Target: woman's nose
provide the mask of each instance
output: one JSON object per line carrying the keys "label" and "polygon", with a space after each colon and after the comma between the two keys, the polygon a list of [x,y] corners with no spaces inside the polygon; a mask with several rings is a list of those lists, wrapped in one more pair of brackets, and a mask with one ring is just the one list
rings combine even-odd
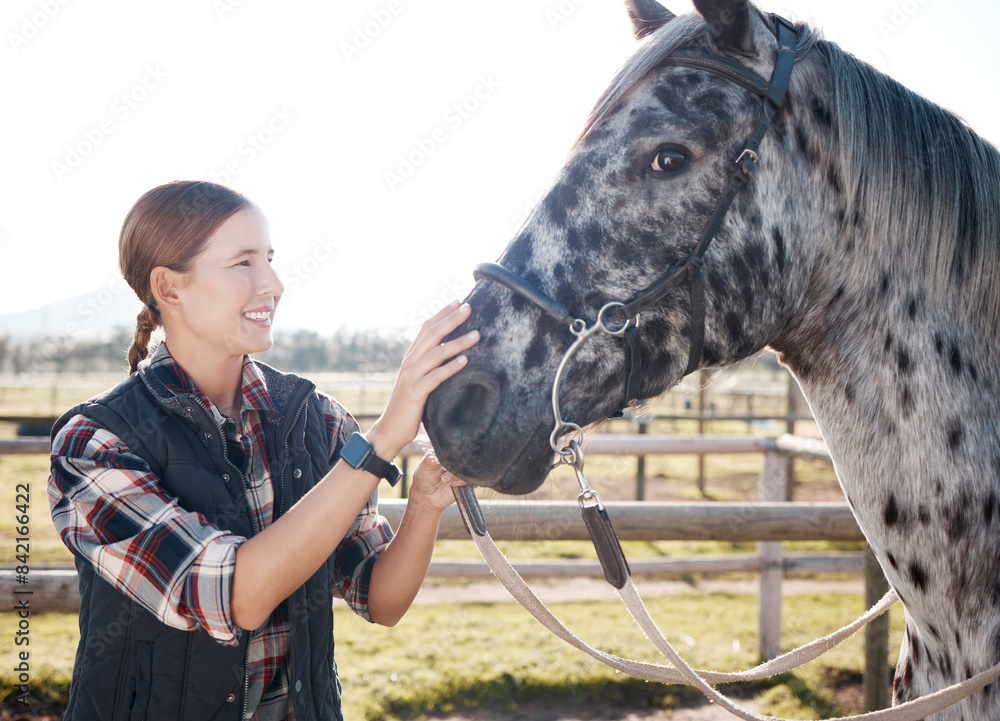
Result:
{"label": "woman's nose", "polygon": [[275,270],[271,264],[267,264],[265,274],[261,284],[260,292],[262,295],[278,297],[283,294],[284,286],[277,274]]}

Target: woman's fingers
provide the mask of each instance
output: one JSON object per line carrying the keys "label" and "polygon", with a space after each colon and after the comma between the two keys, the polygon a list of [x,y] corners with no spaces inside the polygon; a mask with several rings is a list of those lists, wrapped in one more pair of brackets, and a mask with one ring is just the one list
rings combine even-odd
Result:
{"label": "woman's fingers", "polygon": [[480,340],[480,333],[474,330],[445,343],[440,343],[429,348],[421,354],[416,354],[408,359],[407,370],[412,370],[414,378],[421,378],[429,374],[450,359],[459,360],[455,356],[462,358],[459,354],[470,348]]}
{"label": "woman's fingers", "polygon": [[471,308],[467,303],[460,304],[455,300],[425,322],[414,341],[408,354],[412,353],[419,355],[439,345],[451,333],[467,320],[471,313]]}

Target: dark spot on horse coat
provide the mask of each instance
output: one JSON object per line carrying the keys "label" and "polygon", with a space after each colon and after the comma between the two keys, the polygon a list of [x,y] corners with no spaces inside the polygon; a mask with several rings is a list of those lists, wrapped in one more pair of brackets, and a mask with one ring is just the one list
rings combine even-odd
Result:
{"label": "dark spot on horse coat", "polygon": [[840,285],[835,292],[828,305],[828,309],[832,307],[843,298],[846,292],[846,289],[844,285]]}
{"label": "dark spot on horse coat", "polygon": [[883,296],[887,294],[890,287],[891,277],[888,272],[884,272],[881,278],[880,287],[880,295]]}
{"label": "dark spot on horse coat", "polygon": [[547,358],[548,342],[548,335],[539,333],[533,337],[525,353],[525,364],[529,367],[538,367],[544,364]]}
{"label": "dark spot on horse coat", "polygon": [[960,446],[963,438],[964,430],[961,420],[957,418],[955,418],[950,421],[946,430],[948,447],[954,451]]}
{"label": "dark spot on horse coat", "polygon": [[843,191],[842,183],[836,168],[831,164],[828,168],[827,173],[827,177],[832,189],[837,196],[841,195]]}
{"label": "dark spot on horse coat", "polygon": [[901,513],[894,493],[890,493],[889,497],[884,507],[883,516],[886,525],[891,528],[901,521]]}
{"label": "dark spot on horse coat", "polygon": [[950,365],[952,370],[955,375],[960,375],[962,368],[962,358],[961,353],[958,347],[953,345],[950,352],[949,359]]}
{"label": "dark spot on horse coat", "polygon": [[832,129],[833,123],[832,115],[828,107],[821,98],[813,96],[809,102],[809,108],[812,115],[818,123],[829,129]]}
{"label": "dark spot on horse coat", "polygon": [[721,356],[715,348],[706,344],[702,353],[702,361],[709,365],[718,365],[721,361]]}
{"label": "dark spot on horse coat", "polygon": [[887,552],[887,558],[892,568],[896,569],[898,568],[898,564],[897,560],[895,556],[892,552]]}
{"label": "dark spot on horse coat", "polygon": [[812,164],[816,161],[816,153],[810,142],[808,132],[800,125],[795,128],[795,137],[797,146],[803,158],[807,163]]}
{"label": "dark spot on horse coat", "polygon": [[905,374],[909,372],[911,364],[909,353],[904,348],[900,348],[897,353],[897,362],[900,371]]}
{"label": "dark spot on horse coat", "polygon": [[941,654],[939,665],[940,670],[943,676],[947,679],[951,677],[953,673],[953,665],[952,660],[947,650],[943,650]]}
{"label": "dark spot on horse coat", "polygon": [[993,520],[997,513],[998,507],[998,501],[996,493],[994,490],[990,490],[983,504],[983,517],[987,525],[988,524],[992,524]]}
{"label": "dark spot on horse coat", "polygon": [[853,404],[855,400],[856,394],[853,384],[849,382],[845,384],[844,389],[845,398],[849,404]]}
{"label": "dark spot on horse coat", "polygon": [[967,520],[965,509],[969,502],[968,496],[963,494],[946,512],[948,523],[947,532],[949,540],[953,542],[960,539],[968,530]]}
{"label": "dark spot on horse coat", "polygon": [[775,247],[775,262],[779,271],[784,271],[785,265],[785,244],[784,239],[778,227],[776,226],[772,228],[772,237]]}
{"label": "dark spot on horse coat", "polygon": [[924,568],[918,561],[914,561],[909,564],[908,571],[912,581],[919,591],[925,592],[929,582],[926,570]]}
{"label": "dark spot on horse coat", "polygon": [[909,385],[904,384],[900,396],[900,406],[904,415],[908,416],[913,412],[914,403]]}
{"label": "dark spot on horse coat", "polygon": [[725,323],[730,339],[734,345],[739,346],[743,338],[743,324],[741,315],[731,311],[726,313],[725,318]]}

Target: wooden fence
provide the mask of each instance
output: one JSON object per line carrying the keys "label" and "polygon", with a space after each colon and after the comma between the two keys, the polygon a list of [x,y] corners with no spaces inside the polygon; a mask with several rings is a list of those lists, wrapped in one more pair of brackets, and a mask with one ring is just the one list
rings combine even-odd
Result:
{"label": "wooden fence", "polygon": [[[716,557],[667,558],[629,561],[634,576],[747,571],[759,573],[758,634],[761,656],[767,660],[780,654],[782,583],[785,572],[864,572],[868,605],[885,593],[886,585],[880,569],[869,554],[854,553],[785,555],[783,541],[861,541],[865,540],[847,504],[787,502],[789,456],[830,461],[823,441],[786,435],[775,438],[748,436],[669,436],[603,434],[589,437],[583,446],[587,455],[620,455],[762,453],[765,458],[759,480],[759,503],[700,502],[686,503],[641,501],[605,503],[620,540],[670,540],[757,541],[757,553]],[[538,502],[514,499],[481,502],[490,533],[495,540],[590,540],[575,501]],[[866,628],[865,700],[868,710],[888,706],[888,618],[884,616]],[[32,568],[33,610],[73,612],[80,607],[74,568]],[[603,576],[597,561],[519,562],[514,566],[523,577]],[[488,577],[491,573],[482,560],[433,560],[429,576]],[[47,438],[0,440],[0,453],[49,453]],[[439,539],[469,539],[456,506],[444,512],[439,529]],[[407,501],[400,499],[382,499],[379,509],[397,528]],[[0,569],[0,597],[10,599],[16,586],[13,569]],[[404,448],[403,457],[422,455],[426,446],[415,442]]]}

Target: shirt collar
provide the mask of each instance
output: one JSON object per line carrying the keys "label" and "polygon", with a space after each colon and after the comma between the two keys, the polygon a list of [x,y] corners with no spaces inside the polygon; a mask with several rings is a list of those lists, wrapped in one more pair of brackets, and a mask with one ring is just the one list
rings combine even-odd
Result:
{"label": "shirt collar", "polygon": [[[149,358],[149,370],[167,390],[176,395],[193,395],[221,419],[221,414],[215,406],[195,385],[193,381],[180,365],[172,358],[165,342],[160,342]],[[241,387],[243,401],[241,411],[252,410],[267,412],[281,413],[274,403],[268,390],[265,380],[257,367],[249,356],[244,355],[243,360]]]}

